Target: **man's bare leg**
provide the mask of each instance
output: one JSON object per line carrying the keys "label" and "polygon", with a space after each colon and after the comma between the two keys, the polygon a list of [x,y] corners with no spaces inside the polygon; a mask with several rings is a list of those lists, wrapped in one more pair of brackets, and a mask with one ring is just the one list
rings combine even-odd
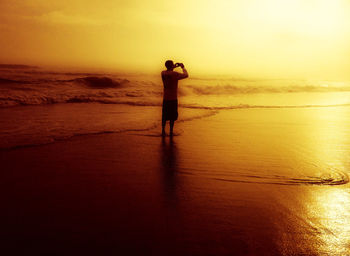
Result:
{"label": "man's bare leg", "polygon": [[165,136],[167,134],[165,132],[166,120],[162,120],[162,136]]}
{"label": "man's bare leg", "polygon": [[173,136],[173,130],[174,124],[174,120],[170,120],[170,136]]}

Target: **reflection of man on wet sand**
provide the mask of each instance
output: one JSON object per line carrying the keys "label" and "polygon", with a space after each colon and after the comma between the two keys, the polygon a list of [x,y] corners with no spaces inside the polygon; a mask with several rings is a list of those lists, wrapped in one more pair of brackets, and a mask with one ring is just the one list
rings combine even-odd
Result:
{"label": "reflection of man on wet sand", "polygon": [[[174,64],[172,60],[167,60],[165,63],[167,70],[162,71],[161,74],[164,87],[163,101],[162,116],[162,135],[165,136],[165,131],[166,121],[169,120],[170,122],[170,136],[174,135],[173,134],[173,130],[174,124],[178,117],[178,110],[177,112],[178,105],[177,96],[178,80],[180,80],[188,77],[188,74],[182,63],[178,63]],[[183,73],[178,73],[180,72],[173,71],[173,69],[180,66],[182,69]]]}

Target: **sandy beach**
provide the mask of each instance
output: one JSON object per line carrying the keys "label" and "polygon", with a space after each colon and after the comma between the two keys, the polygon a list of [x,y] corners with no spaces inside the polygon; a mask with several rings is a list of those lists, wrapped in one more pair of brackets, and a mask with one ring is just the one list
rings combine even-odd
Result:
{"label": "sandy beach", "polygon": [[46,145],[1,151],[1,239],[1,247],[12,255],[233,255],[350,255],[350,188],[348,183],[350,138],[348,134],[350,126],[348,107],[319,107],[321,108],[247,109],[224,110],[214,115],[176,123],[174,138],[160,136],[160,127],[144,131],[129,131],[112,134],[79,136]]}

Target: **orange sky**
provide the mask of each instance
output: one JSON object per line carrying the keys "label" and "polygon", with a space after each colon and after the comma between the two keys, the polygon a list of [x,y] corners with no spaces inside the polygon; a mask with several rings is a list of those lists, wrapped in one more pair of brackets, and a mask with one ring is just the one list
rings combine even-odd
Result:
{"label": "orange sky", "polygon": [[184,62],[193,73],[226,74],[246,76],[287,77],[333,79],[350,79],[350,0],[204,0],[200,1],[188,0],[169,1],[157,0],[142,1],[130,0],[125,1],[117,0],[58,0],[1,0],[0,5],[0,62],[63,66],[112,68],[126,70],[156,71],[163,68],[163,62],[168,58]]}

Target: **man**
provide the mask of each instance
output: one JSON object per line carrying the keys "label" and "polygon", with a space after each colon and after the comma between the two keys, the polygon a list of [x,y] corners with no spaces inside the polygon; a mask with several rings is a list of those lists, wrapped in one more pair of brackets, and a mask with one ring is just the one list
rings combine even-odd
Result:
{"label": "man", "polygon": [[[177,112],[178,105],[177,96],[178,80],[180,80],[188,77],[188,74],[183,64],[179,63],[174,64],[172,60],[167,60],[165,63],[167,70],[162,71],[161,73],[164,89],[163,97],[162,118],[162,135],[165,136],[165,131],[166,121],[169,120],[170,122],[170,136],[174,135],[173,134],[173,130],[174,124],[178,117],[178,110]],[[183,73],[179,73],[172,70],[179,66],[182,68]]]}

